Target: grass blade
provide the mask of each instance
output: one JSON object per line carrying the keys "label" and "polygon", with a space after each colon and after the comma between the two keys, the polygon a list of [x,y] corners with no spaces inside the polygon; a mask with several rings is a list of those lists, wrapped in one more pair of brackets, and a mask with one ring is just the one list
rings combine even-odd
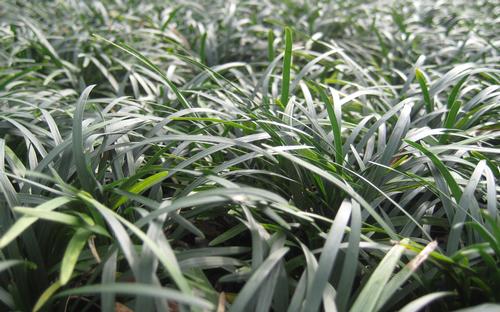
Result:
{"label": "grass blade", "polygon": [[248,303],[250,302],[262,283],[288,251],[290,249],[283,247],[273,252],[258,268],[252,275],[251,277],[240,292],[231,306],[230,311],[233,312],[240,312],[246,311],[245,309]]}
{"label": "grass blade", "polygon": [[182,304],[209,310],[214,308],[213,304],[202,299],[171,289],[136,283],[132,284],[128,283],[114,283],[110,284],[101,284],[85,286],[64,291],[56,295],[56,298],[63,298],[67,296],[109,293],[136,296],[146,296],[165,299]]}
{"label": "grass blade", "polygon": [[427,113],[431,113],[433,110],[433,104],[430,97],[429,93],[429,89],[428,89],[426,80],[424,74],[417,68],[415,71],[415,76],[420,86],[423,95],[425,107]]}
{"label": "grass blade", "polygon": [[68,244],[64,255],[62,261],[61,265],[60,278],[60,283],[63,287],[70,279],[72,275],[79,256],[82,250],[91,234],[88,230],[79,228],[75,233]]}
{"label": "grass blade", "polygon": [[292,31],[289,27],[285,27],[285,48],[283,62],[282,83],[281,90],[280,105],[282,108],[286,107],[289,98],[290,76],[291,69],[292,63]]}
{"label": "grass blade", "polygon": [[401,243],[391,248],[391,249],[385,256],[370,277],[367,283],[363,287],[361,293],[359,294],[350,311],[353,312],[368,312],[377,311],[376,308],[385,286],[389,280],[405,249],[403,244],[407,244],[407,240],[403,240]]}
{"label": "grass blade", "polygon": [[424,295],[425,296],[420,297],[417,299],[412,301],[404,306],[400,311],[401,312],[415,312],[419,311],[429,304],[436,300],[443,298],[443,297],[455,295],[453,292],[442,291],[444,292],[436,292]]}
{"label": "grass blade", "polygon": [[[22,217],[16,221],[2,236],[0,239],[0,250],[6,246],[25,231],[29,227],[39,219],[35,217]],[[72,201],[73,199],[66,197],[57,197],[42,204],[34,208],[40,211],[51,211],[68,203]]]}
{"label": "grass blade", "polygon": [[90,85],[82,93],[77,103],[73,121],[73,130],[72,134],[73,148],[73,155],[79,179],[82,185],[83,189],[89,192],[93,192],[96,186],[95,178],[90,171],[90,165],[88,164],[87,157],[84,151],[84,139],[82,126],[84,109],[89,95],[95,85]]}
{"label": "grass blade", "polygon": [[351,214],[351,201],[344,201],[339,210],[335,218],[328,234],[327,239],[323,247],[319,263],[310,286],[307,291],[304,307],[311,311],[317,311],[321,303],[321,299],[331,274],[335,261],[344,233],[346,226]]}

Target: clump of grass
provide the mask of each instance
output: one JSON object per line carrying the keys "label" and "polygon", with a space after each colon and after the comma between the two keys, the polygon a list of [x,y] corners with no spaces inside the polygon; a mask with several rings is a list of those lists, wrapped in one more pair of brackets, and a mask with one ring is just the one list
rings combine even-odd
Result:
{"label": "clump of grass", "polygon": [[429,4],[417,2],[269,1],[258,2],[213,0],[208,3],[147,1],[44,2],[32,1],[5,1],[0,8],[0,309],[18,311],[83,311],[128,309],[146,311],[406,311],[498,308],[500,232],[498,209],[498,137],[499,91],[498,42],[494,3],[462,1]]}

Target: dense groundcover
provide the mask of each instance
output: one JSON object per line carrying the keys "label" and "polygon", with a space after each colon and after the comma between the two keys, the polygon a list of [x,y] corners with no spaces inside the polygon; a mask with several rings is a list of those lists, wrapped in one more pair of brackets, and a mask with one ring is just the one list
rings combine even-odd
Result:
{"label": "dense groundcover", "polygon": [[392,1],[254,0],[150,1],[116,0],[21,1],[7,0],[0,3],[0,311],[385,311],[450,310],[499,311],[500,292],[499,159],[500,82],[498,19],[500,10],[495,1]]}

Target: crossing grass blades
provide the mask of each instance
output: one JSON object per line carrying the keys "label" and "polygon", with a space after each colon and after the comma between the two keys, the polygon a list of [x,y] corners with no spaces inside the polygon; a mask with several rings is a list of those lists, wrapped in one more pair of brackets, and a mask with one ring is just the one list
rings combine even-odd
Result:
{"label": "crossing grass blades", "polygon": [[498,309],[500,279],[499,172],[500,114],[498,8],[493,1],[220,1],[111,1],[46,1],[6,0],[0,6],[0,311],[419,311],[493,311]]}

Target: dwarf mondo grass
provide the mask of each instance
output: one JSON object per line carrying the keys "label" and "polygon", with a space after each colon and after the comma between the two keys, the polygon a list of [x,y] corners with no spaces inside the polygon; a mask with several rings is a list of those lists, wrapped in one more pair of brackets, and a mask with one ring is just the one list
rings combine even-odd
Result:
{"label": "dwarf mondo grass", "polygon": [[139,1],[117,0],[83,1],[6,1],[0,4],[0,311],[397,311],[498,310],[500,280],[499,167],[500,102],[497,7],[493,1],[222,1]]}

